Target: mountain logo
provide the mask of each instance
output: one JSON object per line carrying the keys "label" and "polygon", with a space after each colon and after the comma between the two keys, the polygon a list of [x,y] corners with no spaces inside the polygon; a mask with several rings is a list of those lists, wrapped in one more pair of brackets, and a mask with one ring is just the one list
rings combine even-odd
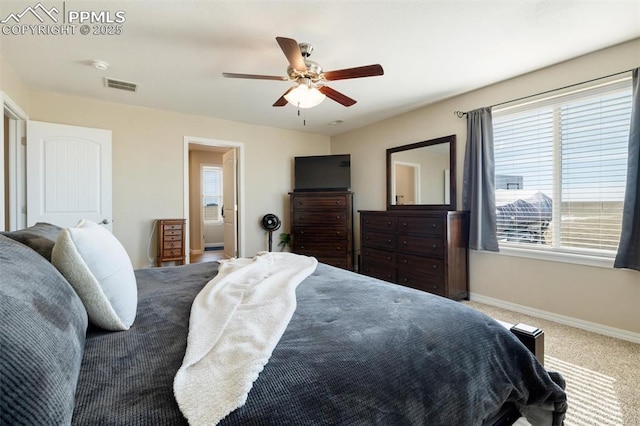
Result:
{"label": "mountain logo", "polygon": [[25,15],[31,14],[42,23],[44,23],[46,16],[56,24],[59,20],[53,15],[59,13],[59,10],[55,6],[48,10],[42,5],[39,1],[35,6],[29,6],[22,11],[23,12],[17,14],[13,13],[9,14],[6,18],[0,21],[0,23],[5,24],[12,20],[16,23],[19,23]]}

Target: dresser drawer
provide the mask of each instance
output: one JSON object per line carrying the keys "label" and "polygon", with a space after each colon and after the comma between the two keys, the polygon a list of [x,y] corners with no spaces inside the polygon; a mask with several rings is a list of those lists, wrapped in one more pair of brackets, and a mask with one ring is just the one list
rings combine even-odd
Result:
{"label": "dresser drawer", "polygon": [[410,234],[423,234],[440,238],[444,238],[445,234],[445,220],[441,217],[398,217],[398,232]]}
{"label": "dresser drawer", "polygon": [[181,237],[182,235],[182,229],[167,229],[166,226],[163,233],[165,237],[168,236],[176,236]]}
{"label": "dresser drawer", "polygon": [[329,265],[344,269],[350,269],[350,266],[346,257],[339,257],[341,258],[322,256],[315,256],[319,263],[320,262]]}
{"label": "dresser drawer", "polygon": [[369,230],[380,230],[384,231],[395,232],[397,227],[397,218],[395,217],[373,215],[361,214],[361,221],[362,229]]}
{"label": "dresser drawer", "polygon": [[293,207],[297,210],[325,208],[347,207],[348,199],[346,195],[325,196],[321,197],[305,196],[301,196],[295,195],[293,198]]}
{"label": "dresser drawer", "polygon": [[397,238],[395,234],[386,233],[380,232],[364,232],[362,235],[362,246],[375,247],[383,249],[396,250],[396,242]]}
{"label": "dresser drawer", "polygon": [[398,251],[413,254],[438,257],[440,258],[444,257],[444,243],[442,239],[423,236],[408,235],[400,234],[397,243]]}
{"label": "dresser drawer", "polygon": [[442,296],[445,296],[444,281],[444,276],[440,277],[425,276],[424,274],[420,274],[418,271],[399,268],[397,283],[402,285],[422,290]]}
{"label": "dresser drawer", "polygon": [[377,263],[363,258],[361,266],[361,273],[368,276],[380,279],[386,281],[395,283],[396,281],[397,275],[395,267],[388,266]]}
{"label": "dresser drawer", "polygon": [[182,235],[167,235],[166,232],[164,236],[163,237],[164,242],[165,240],[165,244],[168,242],[177,241],[181,241],[182,239]]}
{"label": "dresser drawer", "polygon": [[395,268],[396,264],[396,260],[397,256],[395,252],[386,251],[368,247],[362,247],[361,254],[362,262],[368,262],[366,263],[385,265],[391,268]]}
{"label": "dresser drawer", "polygon": [[399,253],[397,262],[399,271],[415,271],[415,274],[435,279],[439,281],[443,281],[445,272],[444,267],[444,260],[439,258],[432,258]]}
{"label": "dresser drawer", "polygon": [[293,241],[292,250],[294,253],[311,256],[320,257],[337,257],[346,256],[348,253],[348,246],[345,242],[309,241],[300,243],[294,239]]}
{"label": "dresser drawer", "polygon": [[163,226],[165,232],[174,230],[180,232],[182,232],[183,224],[181,223],[168,223],[170,224],[164,223]]}
{"label": "dresser drawer", "polygon": [[324,239],[347,239],[347,226],[299,226],[295,228],[293,235],[294,240],[298,242],[313,240],[321,238]]}
{"label": "dresser drawer", "polygon": [[295,211],[293,215],[293,220],[296,227],[303,225],[336,225],[347,226],[347,212],[342,210],[323,210],[321,211]]}
{"label": "dresser drawer", "polygon": [[182,240],[172,241],[167,241],[165,238],[165,242],[163,246],[163,249],[178,249],[182,248]]}
{"label": "dresser drawer", "polygon": [[164,260],[177,259],[182,259],[183,257],[183,253],[181,248],[177,248],[173,249],[164,249],[162,252],[162,256]]}

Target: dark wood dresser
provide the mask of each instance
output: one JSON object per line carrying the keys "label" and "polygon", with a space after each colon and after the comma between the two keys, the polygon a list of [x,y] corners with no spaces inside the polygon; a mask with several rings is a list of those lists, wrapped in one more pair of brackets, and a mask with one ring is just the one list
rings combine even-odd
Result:
{"label": "dark wood dresser", "polygon": [[157,236],[158,243],[157,266],[162,266],[162,263],[168,261],[176,261],[181,265],[185,265],[185,219],[158,219],[157,224],[158,233]]}
{"label": "dark wood dresser", "polygon": [[352,205],[353,193],[346,191],[330,191],[326,192],[290,192],[291,221],[291,249],[293,253],[317,257],[320,262],[346,269],[353,270],[353,209]]}
{"label": "dark wood dresser", "polygon": [[468,213],[459,211],[360,211],[361,237],[361,273],[370,276],[458,300],[468,298]]}

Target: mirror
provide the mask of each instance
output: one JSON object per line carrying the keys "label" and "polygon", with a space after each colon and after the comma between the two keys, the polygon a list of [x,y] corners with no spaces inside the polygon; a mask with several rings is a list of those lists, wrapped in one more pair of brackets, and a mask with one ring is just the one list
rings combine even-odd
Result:
{"label": "mirror", "polygon": [[439,209],[456,210],[456,135],[452,135],[444,137],[387,149],[387,209],[401,209],[414,210]]}

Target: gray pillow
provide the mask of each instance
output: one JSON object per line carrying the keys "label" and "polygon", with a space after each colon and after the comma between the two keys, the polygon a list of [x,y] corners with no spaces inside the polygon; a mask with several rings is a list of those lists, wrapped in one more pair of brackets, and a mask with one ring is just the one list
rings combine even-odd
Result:
{"label": "gray pillow", "polygon": [[58,236],[62,229],[61,227],[52,224],[41,222],[39,222],[34,225],[25,229],[7,232],[0,232],[0,234],[4,235],[29,247],[36,251],[48,260],[51,261],[51,253]]}
{"label": "gray pillow", "polygon": [[0,331],[0,424],[47,425],[71,424],[74,405],[74,396],[81,364],[88,320],[83,304],[71,286],[51,263],[29,248],[13,240],[0,235],[0,315],[2,323]]}

